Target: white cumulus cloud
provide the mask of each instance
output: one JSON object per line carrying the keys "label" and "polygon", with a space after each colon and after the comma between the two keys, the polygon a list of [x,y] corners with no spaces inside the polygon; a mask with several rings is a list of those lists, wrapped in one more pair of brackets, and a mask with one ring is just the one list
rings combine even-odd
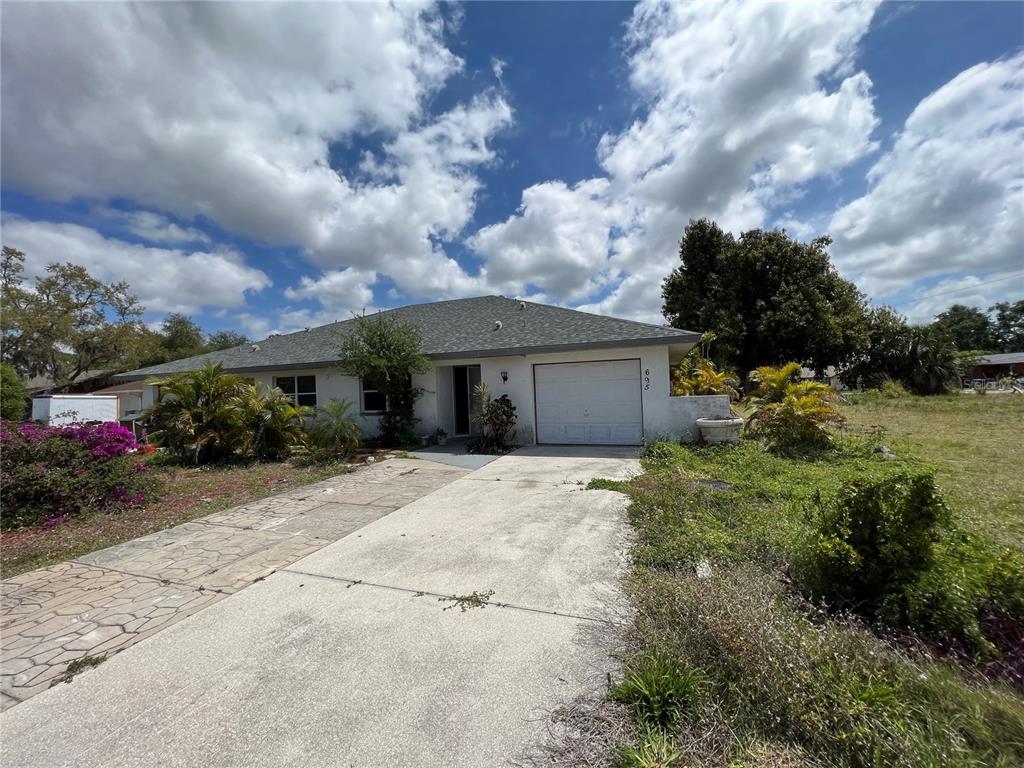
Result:
{"label": "white cumulus cloud", "polygon": [[266,273],[247,265],[239,252],[228,249],[194,251],[144,246],[106,237],[93,229],[75,224],[35,221],[15,216],[5,216],[3,220],[3,243],[26,253],[26,277],[42,275],[49,262],[70,262],[84,267],[95,277],[107,282],[126,281],[148,311],[196,313],[203,307],[244,307],[247,292],[263,290],[272,284]]}
{"label": "white cumulus cloud", "polygon": [[[835,239],[834,251],[838,266],[874,295],[884,297],[900,291],[916,279],[941,276],[963,279],[1024,268],[1024,53],[1014,57],[970,67],[921,101],[908,117],[891,150],[885,153],[868,172],[868,193],[835,211],[828,228]],[[916,316],[929,311],[930,305],[911,310]]]}

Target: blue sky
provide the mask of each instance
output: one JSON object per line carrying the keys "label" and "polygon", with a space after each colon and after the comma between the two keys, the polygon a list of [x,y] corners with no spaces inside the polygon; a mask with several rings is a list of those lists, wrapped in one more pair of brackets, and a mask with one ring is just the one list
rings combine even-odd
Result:
{"label": "blue sky", "polygon": [[32,273],[50,261],[76,261],[105,279],[127,279],[157,322],[169,311],[187,311],[207,329],[238,328],[254,337],[347,317],[351,312],[426,300],[496,292],[657,322],[660,280],[676,264],[676,242],[690,217],[710,216],[732,231],[778,225],[803,238],[830,233],[836,266],[874,299],[923,321],[955,301],[983,305],[1024,296],[1024,4],[948,3],[787,6],[782,4],[472,3],[461,5],[61,5],[25,3],[5,6],[3,30],[3,242],[26,251]]}

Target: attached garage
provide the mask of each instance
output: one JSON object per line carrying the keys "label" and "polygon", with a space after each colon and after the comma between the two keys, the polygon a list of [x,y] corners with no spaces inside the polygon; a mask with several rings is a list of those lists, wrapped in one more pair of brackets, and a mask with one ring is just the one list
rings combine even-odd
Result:
{"label": "attached garage", "polygon": [[608,361],[540,364],[534,365],[534,379],[538,442],[552,444],[583,444],[638,445],[643,439],[640,360],[636,359]]}

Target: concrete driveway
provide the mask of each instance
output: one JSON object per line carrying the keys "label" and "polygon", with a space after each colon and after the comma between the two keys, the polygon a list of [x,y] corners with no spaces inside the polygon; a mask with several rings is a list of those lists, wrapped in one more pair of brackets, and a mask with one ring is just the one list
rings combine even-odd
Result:
{"label": "concrete driveway", "polygon": [[615,449],[529,449],[499,459],[432,492],[122,652],[100,666],[12,708],[2,716],[2,763],[23,766],[490,766],[507,764],[544,739],[546,711],[583,693],[602,689],[613,664],[603,640],[626,545],[625,499],[617,493],[582,489],[591,477],[627,477],[640,469],[634,451]]}

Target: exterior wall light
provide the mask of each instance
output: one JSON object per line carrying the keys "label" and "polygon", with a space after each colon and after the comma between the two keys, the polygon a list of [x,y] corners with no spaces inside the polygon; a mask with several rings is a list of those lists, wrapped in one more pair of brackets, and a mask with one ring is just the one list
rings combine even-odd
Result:
{"label": "exterior wall light", "polygon": [[508,372],[506,371],[501,371],[500,374],[503,383],[507,383],[508,379]]}

